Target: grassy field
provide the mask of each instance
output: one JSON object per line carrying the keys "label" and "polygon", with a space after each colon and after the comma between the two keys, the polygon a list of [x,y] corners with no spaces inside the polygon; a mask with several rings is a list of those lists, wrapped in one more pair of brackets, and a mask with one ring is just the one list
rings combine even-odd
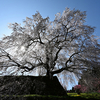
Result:
{"label": "grassy field", "polygon": [[67,92],[68,96],[75,97],[80,97],[88,99],[92,98],[97,99],[99,99],[100,100],[100,93],[82,93],[79,95],[76,93],[68,93]]}
{"label": "grassy field", "polygon": [[[3,95],[2,96],[2,97],[6,97],[6,99],[11,100],[7,98],[13,97],[13,98],[17,97],[15,98],[19,98],[21,99],[16,99],[17,100],[23,100],[23,99],[20,98],[24,98],[28,98],[24,100],[78,100],[82,99],[80,100],[89,100],[93,99],[96,100],[100,100],[100,93],[82,93],[79,95],[76,93],[68,93],[67,92],[68,96],[60,96],[46,95],[35,95],[37,94],[29,95],[11,95],[13,96],[5,95],[7,96]],[[2,100],[3,100],[3,99],[2,98]],[[15,99],[14,99],[14,100],[15,100]]]}

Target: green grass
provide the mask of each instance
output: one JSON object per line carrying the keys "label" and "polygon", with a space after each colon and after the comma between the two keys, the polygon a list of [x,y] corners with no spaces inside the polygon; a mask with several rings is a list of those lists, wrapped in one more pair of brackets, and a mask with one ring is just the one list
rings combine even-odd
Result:
{"label": "green grass", "polygon": [[92,99],[90,98],[94,99],[92,98],[97,99],[99,99],[100,100],[100,93],[82,93],[79,95],[76,93],[68,93],[67,92],[68,96],[60,96],[46,95],[39,95],[35,94],[27,95],[2,95],[3,98],[3,96],[6,97],[4,96],[9,97],[11,96],[16,97],[20,97],[18,98],[23,97],[35,97],[48,98],[51,100],[51,99],[55,100],[56,99],[57,100],[57,98],[60,99],[66,99],[73,100],[73,98],[76,98],[74,100],[79,100],[79,97],[81,99],[82,98],[82,100],[83,100],[83,98],[86,99]]}
{"label": "green grass", "polygon": [[43,95],[33,94],[29,95],[31,94],[27,95],[2,95],[2,97],[6,96],[7,97],[13,96],[14,97],[36,97],[34,96],[39,97],[43,97],[46,98],[44,97],[55,98],[66,98],[68,96],[59,96],[47,95]]}
{"label": "green grass", "polygon": [[75,97],[80,97],[84,98],[89,99],[89,98],[100,99],[100,93],[82,93],[79,95],[76,93],[68,93],[67,92],[68,96]]}

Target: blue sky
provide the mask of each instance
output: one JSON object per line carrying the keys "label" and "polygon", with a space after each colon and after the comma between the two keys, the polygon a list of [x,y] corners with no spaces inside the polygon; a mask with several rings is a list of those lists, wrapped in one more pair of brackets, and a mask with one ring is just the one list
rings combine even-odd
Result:
{"label": "blue sky", "polygon": [[43,17],[45,17],[49,16],[52,21],[54,20],[55,16],[56,13],[60,12],[62,13],[65,8],[68,7],[71,9],[78,9],[82,11],[87,11],[86,25],[87,24],[93,26],[97,27],[96,28],[94,34],[98,36],[100,36],[100,24],[99,26],[100,22],[100,0],[0,0],[0,38],[4,35],[2,34],[9,35],[11,33],[11,29],[8,29],[8,27],[9,23],[13,23],[15,22],[22,23],[25,18],[26,20],[26,17],[31,17],[37,12],[35,11],[39,11]]}
{"label": "blue sky", "polygon": [[[35,11],[39,11],[40,13],[44,18],[49,16],[50,20],[53,21],[55,17],[55,14],[59,12],[61,12],[62,13],[65,9],[67,7],[71,9],[71,10],[75,8],[76,9],[83,11],[86,11],[87,13],[86,24],[93,26],[97,27],[96,28],[94,34],[100,37],[100,0],[0,0],[0,38],[4,37],[3,36],[3,34],[8,35],[10,35],[11,31],[12,30],[8,28],[9,23],[15,23],[13,22],[22,23],[25,18],[26,20],[26,17],[31,17],[37,12]],[[70,86],[69,88],[71,88]]]}

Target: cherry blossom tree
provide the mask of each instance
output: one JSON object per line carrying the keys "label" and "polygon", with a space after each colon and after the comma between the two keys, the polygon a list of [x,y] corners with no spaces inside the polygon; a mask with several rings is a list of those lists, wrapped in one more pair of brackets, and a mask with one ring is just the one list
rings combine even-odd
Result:
{"label": "cherry blossom tree", "polygon": [[82,85],[76,85],[75,87],[74,85],[74,89],[78,94],[87,92],[88,90],[88,88],[86,86]]}
{"label": "cherry blossom tree", "polygon": [[[2,73],[1,72],[2,76],[5,73],[13,75],[19,74],[21,72],[34,73],[35,70],[38,69],[39,75],[47,75],[49,78],[56,74],[59,76],[61,72],[61,75],[69,80],[73,81],[72,80],[71,76],[69,77],[67,76],[71,73],[72,73],[76,76],[74,77],[79,77],[82,75],[82,71],[85,70],[91,70],[93,65],[97,65],[95,64],[100,62],[100,44],[98,44],[98,40],[97,40],[96,36],[93,35],[94,31],[94,27],[89,26],[85,24],[86,13],[85,11],[75,10],[76,9],[71,10],[67,8],[63,11],[62,15],[61,13],[56,13],[54,21],[49,21],[49,17],[45,18],[42,18],[41,14],[38,12],[30,18],[26,17],[26,19],[24,22],[24,26],[21,26],[21,25],[17,23],[13,23],[9,25],[9,29],[10,27],[13,31],[10,36],[4,36],[0,42],[0,69]],[[95,56],[96,53],[99,56]],[[98,59],[97,61],[94,59]]]}

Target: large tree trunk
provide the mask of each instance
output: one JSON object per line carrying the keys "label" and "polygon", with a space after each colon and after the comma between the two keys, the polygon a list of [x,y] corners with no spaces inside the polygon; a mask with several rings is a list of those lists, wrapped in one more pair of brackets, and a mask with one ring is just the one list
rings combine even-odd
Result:
{"label": "large tree trunk", "polygon": [[49,79],[53,79],[53,76],[49,69],[47,69],[47,71],[46,75]]}
{"label": "large tree trunk", "polygon": [[50,73],[49,69],[47,69],[46,77],[47,75],[49,78],[49,73]]}

